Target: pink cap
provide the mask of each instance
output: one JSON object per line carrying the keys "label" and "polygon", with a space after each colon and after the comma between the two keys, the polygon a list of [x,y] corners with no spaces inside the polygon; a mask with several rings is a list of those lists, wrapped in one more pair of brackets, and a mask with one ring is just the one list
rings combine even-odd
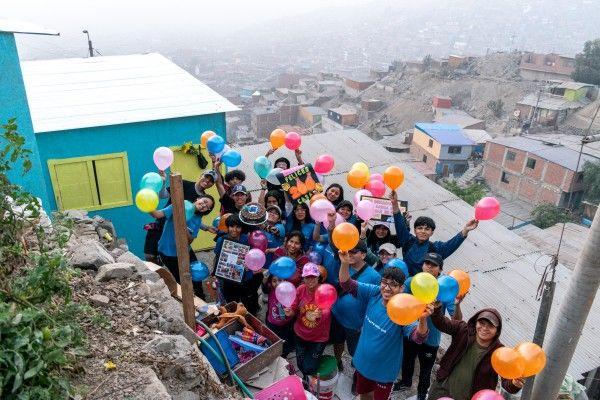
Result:
{"label": "pink cap", "polygon": [[313,263],[309,262],[310,263],[307,263],[303,266],[302,277],[312,276],[316,276],[316,277],[320,276],[320,271],[317,265]]}

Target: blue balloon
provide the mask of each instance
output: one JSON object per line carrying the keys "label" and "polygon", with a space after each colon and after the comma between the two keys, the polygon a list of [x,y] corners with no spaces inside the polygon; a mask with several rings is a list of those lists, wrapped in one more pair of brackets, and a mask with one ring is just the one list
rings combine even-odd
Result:
{"label": "blue balloon", "polygon": [[408,279],[409,275],[407,264],[402,260],[398,258],[393,258],[386,263],[384,267],[393,267],[400,268]]}
{"label": "blue balloon", "polygon": [[320,253],[315,250],[311,250],[307,255],[310,261],[311,262],[315,264],[320,265],[322,261],[322,257],[321,253]]}
{"label": "blue balloon", "polygon": [[141,179],[140,184],[140,190],[146,188],[158,193],[161,189],[163,185],[163,181],[161,176],[155,172],[149,172],[144,175]]}
{"label": "blue balloon", "polygon": [[237,150],[231,149],[227,151],[221,156],[222,163],[223,162],[227,167],[234,167],[238,166],[241,162],[242,158],[240,153]]}
{"label": "blue balloon", "polygon": [[210,137],[207,142],[207,149],[209,153],[216,154],[222,151],[225,146],[225,140],[221,137],[217,135]]}
{"label": "blue balloon", "polygon": [[459,284],[457,280],[453,277],[448,275],[442,275],[438,278],[439,290],[437,300],[443,303],[450,303],[454,301],[459,292]]}
{"label": "blue balloon", "polygon": [[271,162],[264,156],[258,156],[254,162],[254,168],[256,172],[261,179],[265,179],[268,175],[272,168]]}
{"label": "blue balloon", "polygon": [[212,225],[215,228],[217,228],[220,222],[221,218],[222,217],[218,216],[213,220]]}
{"label": "blue balloon", "polygon": [[201,261],[195,261],[190,264],[190,270],[192,281],[196,282],[200,282],[207,278],[210,274],[210,272],[207,265]]}
{"label": "blue balloon", "polygon": [[411,286],[412,277],[409,277],[405,280],[404,285],[404,293],[412,294],[410,284]]}
{"label": "blue balloon", "polygon": [[195,210],[195,208],[194,204],[187,200],[184,200],[184,204],[186,220],[188,220],[192,218],[194,214]]}
{"label": "blue balloon", "polygon": [[294,260],[289,257],[284,257],[279,258],[272,262],[269,268],[269,272],[273,275],[281,279],[287,279],[291,278],[294,274],[296,270],[296,264]]}
{"label": "blue balloon", "polygon": [[324,253],[326,249],[326,244],[322,243],[318,243],[314,245],[313,250],[322,256]]}

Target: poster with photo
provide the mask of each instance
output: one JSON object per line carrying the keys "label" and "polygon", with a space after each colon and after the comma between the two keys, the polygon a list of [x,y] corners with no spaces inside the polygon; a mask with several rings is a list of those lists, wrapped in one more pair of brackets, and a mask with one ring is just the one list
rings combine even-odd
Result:
{"label": "poster with photo", "polygon": [[281,184],[282,188],[288,195],[293,205],[297,204],[308,203],[312,196],[323,191],[323,186],[318,177],[311,164],[304,164],[283,171],[276,175]]}
{"label": "poster with photo", "polygon": [[237,282],[241,282],[244,274],[245,266],[245,255],[250,250],[250,246],[228,240],[224,240],[219,258],[216,266],[215,275],[217,276]]}
{"label": "poster with photo", "polygon": [[[390,199],[386,198],[381,198],[369,196],[361,196],[361,200],[368,200],[373,202],[375,207],[375,212],[373,217],[368,221],[368,226],[371,230],[375,225],[382,224],[388,227],[392,234],[396,234],[395,230],[393,216],[393,208]],[[408,202],[403,200],[398,200],[398,204],[401,212],[406,212],[408,207]]]}

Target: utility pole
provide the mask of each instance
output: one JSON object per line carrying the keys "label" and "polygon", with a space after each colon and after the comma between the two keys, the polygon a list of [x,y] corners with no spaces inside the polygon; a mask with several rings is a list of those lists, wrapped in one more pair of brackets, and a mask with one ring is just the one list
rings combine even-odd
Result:
{"label": "utility pole", "polygon": [[191,276],[189,258],[189,247],[188,232],[184,207],[184,197],[183,192],[182,177],[179,172],[172,172],[170,176],[171,200],[173,208],[173,218],[177,255],[179,273],[182,296],[183,311],[185,323],[195,332],[195,312],[193,286]]}
{"label": "utility pole", "polygon": [[86,30],[84,30],[81,32],[87,35],[88,47],[89,55],[90,57],[94,57],[94,51],[91,39],[90,38],[89,32]]}
{"label": "utility pole", "polygon": [[598,257],[597,250],[600,246],[600,209],[597,209],[589,234],[570,281],[568,289],[558,313],[559,317],[550,334],[548,344],[546,348],[547,366],[539,375],[535,381],[531,400],[547,400],[556,399],[572,358],[600,283],[600,257]]}

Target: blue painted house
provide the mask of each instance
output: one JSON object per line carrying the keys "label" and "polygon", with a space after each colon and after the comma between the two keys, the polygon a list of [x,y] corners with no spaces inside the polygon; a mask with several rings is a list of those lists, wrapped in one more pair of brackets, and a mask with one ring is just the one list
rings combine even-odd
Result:
{"label": "blue painted house", "polygon": [[[11,87],[13,97],[6,100],[4,90],[0,91],[0,104],[17,100],[20,106],[9,109],[0,108],[0,122],[16,116],[20,131],[35,148],[37,165],[27,181],[17,181],[41,198],[46,210],[84,209],[111,220],[120,236],[126,238],[132,251],[142,256],[145,233],[142,226],[152,219],[139,211],[132,202],[141,177],[147,172],[156,170],[151,156],[157,146],[168,146],[177,149],[187,142],[198,143],[200,134],[206,130],[212,130],[226,139],[225,112],[237,110],[234,105],[188,73],[161,55],[156,53],[119,56],[29,61],[19,63],[12,33],[0,33],[0,54],[10,51],[11,57],[2,57],[2,63],[7,62],[12,71],[10,78],[2,77],[0,87]],[[182,171],[184,179],[196,180],[200,173],[195,156],[176,151],[172,170]],[[205,237],[192,245],[197,249],[210,246],[211,240]]]}

